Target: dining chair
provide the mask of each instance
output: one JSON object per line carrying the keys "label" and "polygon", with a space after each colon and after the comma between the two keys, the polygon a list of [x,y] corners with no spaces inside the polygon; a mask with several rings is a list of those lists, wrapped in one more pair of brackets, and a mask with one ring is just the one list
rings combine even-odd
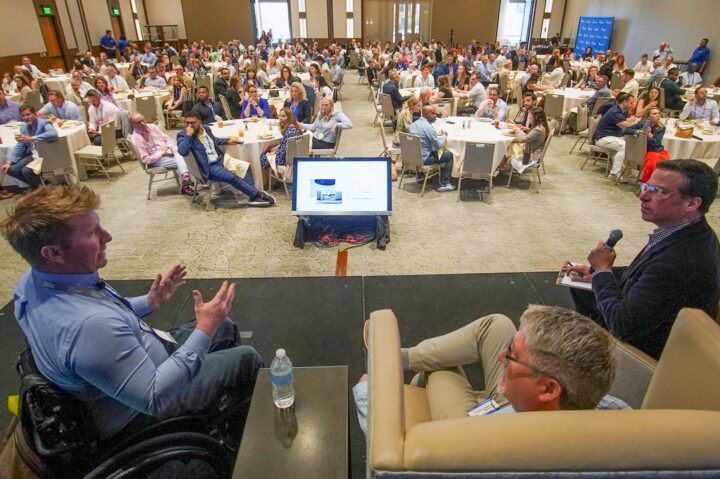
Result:
{"label": "dining chair", "polygon": [[493,167],[495,148],[495,143],[478,143],[472,142],[466,144],[465,153],[458,181],[458,201],[461,201],[462,182],[464,178],[483,180],[487,181],[487,186],[479,189],[478,190],[482,199],[483,194],[487,194],[488,204],[492,204],[492,191],[494,174]]}
{"label": "dining chair", "polygon": [[417,173],[423,172],[425,175],[421,190],[421,196],[423,196],[425,191],[428,180],[432,177],[440,174],[441,168],[441,164],[425,165],[422,157],[420,136],[400,132],[399,139],[402,158],[402,168],[398,182],[398,190],[402,187],[403,178],[406,171],[413,171]]}

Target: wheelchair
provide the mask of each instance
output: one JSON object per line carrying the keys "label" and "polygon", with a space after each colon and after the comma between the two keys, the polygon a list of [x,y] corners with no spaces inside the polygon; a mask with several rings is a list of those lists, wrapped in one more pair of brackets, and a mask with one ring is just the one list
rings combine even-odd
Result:
{"label": "wheelchair", "polygon": [[43,478],[125,479],[146,478],[230,478],[235,460],[242,428],[233,418],[237,418],[239,408],[243,419],[249,407],[249,398],[239,403],[229,395],[224,395],[204,415],[176,417],[171,419],[133,423],[115,435],[102,439],[97,436],[81,401],[53,384],[39,372],[28,347],[20,354],[16,369],[21,379],[17,415],[19,423],[15,430],[15,446],[18,455],[32,472]]}

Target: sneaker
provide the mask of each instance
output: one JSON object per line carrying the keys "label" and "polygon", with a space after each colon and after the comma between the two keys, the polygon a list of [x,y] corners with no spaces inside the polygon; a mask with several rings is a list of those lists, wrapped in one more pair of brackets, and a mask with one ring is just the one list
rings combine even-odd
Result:
{"label": "sneaker", "polygon": [[450,183],[447,184],[443,186],[441,186],[436,189],[437,192],[450,192],[456,190],[456,187]]}
{"label": "sneaker", "polygon": [[191,196],[193,196],[195,191],[193,187],[190,182],[186,181],[182,182],[181,190],[181,194]]}
{"label": "sneaker", "polygon": [[425,180],[425,176],[424,174],[422,175],[417,175],[416,178],[416,182],[419,184],[423,184]]}
{"label": "sneaker", "polygon": [[257,196],[249,203],[265,203],[266,206],[273,206],[277,203],[274,197],[263,191],[259,191]]}

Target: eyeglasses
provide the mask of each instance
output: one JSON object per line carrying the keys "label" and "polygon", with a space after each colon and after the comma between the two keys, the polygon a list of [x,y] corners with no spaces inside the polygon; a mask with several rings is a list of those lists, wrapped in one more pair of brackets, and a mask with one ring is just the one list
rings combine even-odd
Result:
{"label": "eyeglasses", "polygon": [[648,192],[654,196],[665,196],[669,195],[672,191],[665,188],[654,185],[647,183],[641,183],[641,189],[642,193]]}
{"label": "eyeglasses", "polygon": [[509,342],[504,352],[504,357],[501,363],[503,367],[507,368],[510,361],[521,365],[526,367],[536,373],[554,380],[564,388],[559,380],[555,376],[550,374],[535,366],[530,363],[523,361],[519,360],[517,357],[513,356],[512,350],[512,346],[514,337],[512,337]]}

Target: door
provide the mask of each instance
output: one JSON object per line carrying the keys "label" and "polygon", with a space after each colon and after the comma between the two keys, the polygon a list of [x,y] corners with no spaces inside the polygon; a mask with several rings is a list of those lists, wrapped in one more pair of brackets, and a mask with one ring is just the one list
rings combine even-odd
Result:
{"label": "door", "polygon": [[39,16],[38,19],[47,52],[48,63],[51,69],[62,69],[66,68],[58,32],[55,25],[54,16],[46,15],[48,16]]}
{"label": "door", "polygon": [[111,23],[114,39],[115,37],[116,41],[120,39],[120,37],[124,35],[122,24],[121,16],[110,16]]}

